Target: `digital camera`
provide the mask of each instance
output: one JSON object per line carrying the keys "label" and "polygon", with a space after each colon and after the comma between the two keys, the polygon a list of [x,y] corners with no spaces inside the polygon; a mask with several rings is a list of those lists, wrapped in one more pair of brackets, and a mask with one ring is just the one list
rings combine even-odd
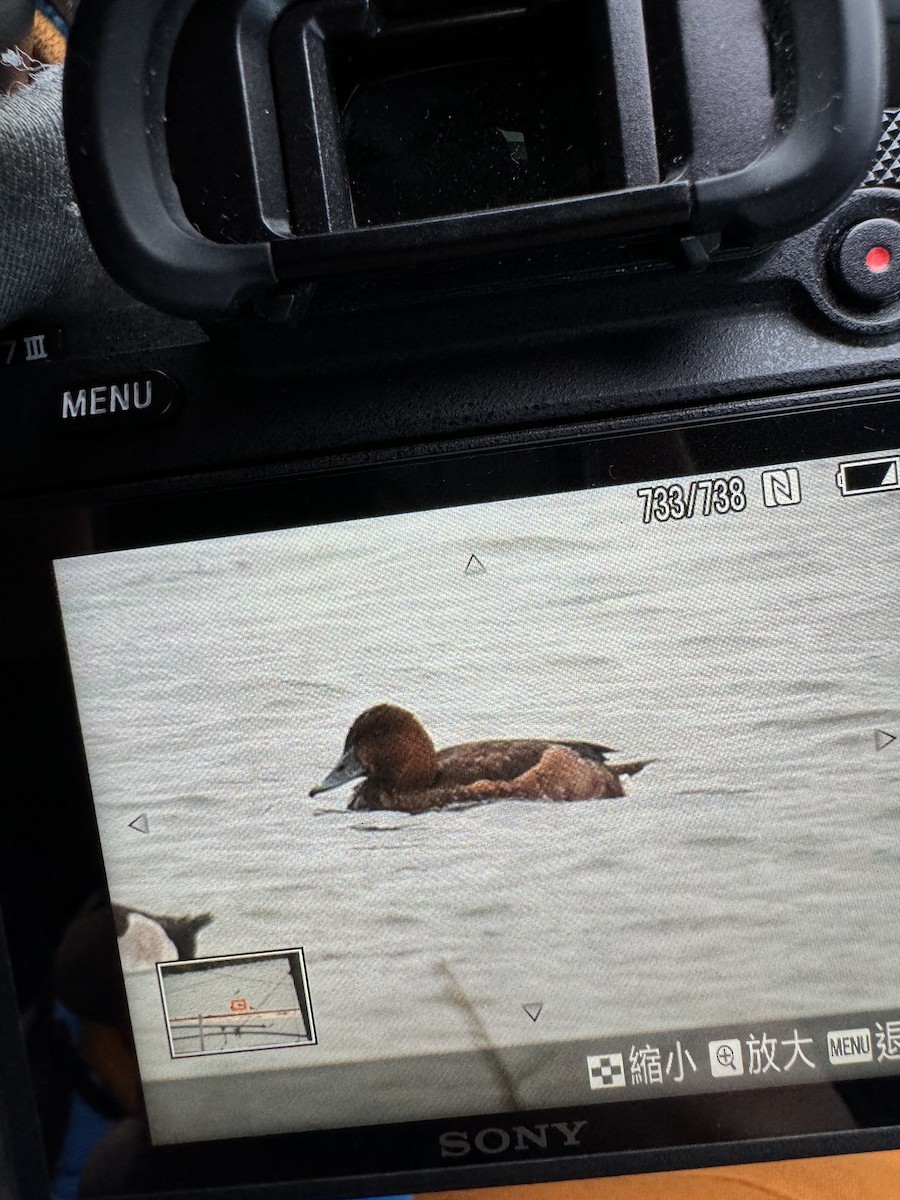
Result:
{"label": "digital camera", "polygon": [[1,1128],[16,1200],[59,1195],[112,1196],[358,1197],[556,1180],[900,1146],[900,955],[896,836],[900,755],[897,540],[900,478],[900,122],[885,15],[873,0],[82,0],[65,65],[65,136],[78,210],[111,283],[60,309],[39,307],[0,336],[5,805],[1,894],[7,953],[0,965]]}

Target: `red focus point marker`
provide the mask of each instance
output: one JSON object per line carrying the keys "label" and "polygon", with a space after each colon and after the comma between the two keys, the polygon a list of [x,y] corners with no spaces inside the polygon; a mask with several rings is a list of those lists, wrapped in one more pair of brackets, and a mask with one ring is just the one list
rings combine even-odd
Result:
{"label": "red focus point marker", "polygon": [[866,256],[866,265],[869,271],[873,274],[880,274],[887,270],[890,265],[892,260],[892,256],[890,252],[886,247],[880,246],[876,246],[869,250]]}

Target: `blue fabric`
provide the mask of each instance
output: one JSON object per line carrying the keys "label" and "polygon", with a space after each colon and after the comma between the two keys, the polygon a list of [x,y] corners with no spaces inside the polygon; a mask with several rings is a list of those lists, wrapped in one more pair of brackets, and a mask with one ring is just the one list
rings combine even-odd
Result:
{"label": "blue fabric", "polygon": [[58,31],[66,37],[69,35],[69,27],[68,23],[65,19],[48,0],[37,0],[36,9],[50,21],[55,26]]}
{"label": "blue fabric", "polygon": [[[82,1172],[96,1144],[114,1125],[115,1121],[98,1113],[78,1094],[73,1093],[69,1122],[52,1186],[53,1200],[77,1200]],[[73,1042],[77,1046],[81,1031],[81,1022],[74,1014],[57,1002],[54,1006],[54,1016],[66,1025]]]}
{"label": "blue fabric", "polygon": [[76,1094],[73,1098],[69,1124],[52,1186],[53,1200],[77,1200],[82,1172],[99,1140],[114,1126],[115,1122],[111,1119],[100,1115]]}
{"label": "blue fabric", "polygon": [[80,1038],[82,1025],[80,1019],[67,1008],[59,1002],[55,1000],[53,1011],[54,1018],[65,1025],[72,1040],[73,1044],[77,1044]]}

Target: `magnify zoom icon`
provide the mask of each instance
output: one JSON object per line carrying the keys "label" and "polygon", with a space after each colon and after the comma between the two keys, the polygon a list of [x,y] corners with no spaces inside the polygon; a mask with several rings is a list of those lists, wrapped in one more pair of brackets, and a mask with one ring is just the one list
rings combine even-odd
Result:
{"label": "magnify zoom icon", "polygon": [[709,1048],[710,1067],[713,1077],[720,1078],[725,1078],[743,1075],[744,1071],[742,1045],[740,1039],[725,1039],[709,1042]]}

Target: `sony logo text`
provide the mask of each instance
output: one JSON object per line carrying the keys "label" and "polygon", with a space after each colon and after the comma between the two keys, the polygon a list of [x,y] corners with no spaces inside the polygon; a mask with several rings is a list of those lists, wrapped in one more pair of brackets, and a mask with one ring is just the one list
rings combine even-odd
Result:
{"label": "sony logo text", "polygon": [[467,1131],[448,1131],[440,1135],[439,1141],[442,1157],[465,1157],[475,1152],[489,1156],[499,1154],[511,1149],[517,1152],[526,1152],[536,1149],[560,1149],[579,1146],[581,1132],[587,1124],[586,1120],[571,1122],[558,1122],[537,1124],[532,1126],[516,1125],[508,1129],[497,1126],[485,1127],[471,1137]]}

